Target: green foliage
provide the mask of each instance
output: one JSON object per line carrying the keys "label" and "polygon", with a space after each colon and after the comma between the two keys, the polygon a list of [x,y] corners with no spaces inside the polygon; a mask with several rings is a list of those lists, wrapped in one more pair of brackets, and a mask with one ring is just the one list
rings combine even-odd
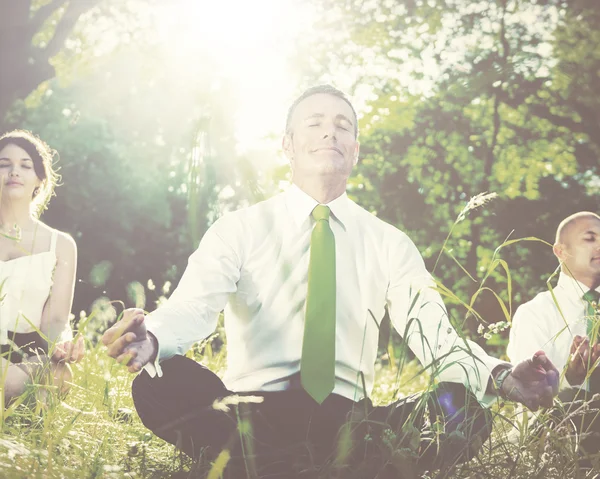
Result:
{"label": "green foliage", "polygon": [[74,311],[87,310],[97,297],[126,298],[128,283],[148,278],[177,281],[183,271],[188,257],[210,224],[223,212],[262,198],[265,191],[275,191],[276,187],[266,186],[251,159],[238,155],[234,138],[237,98],[207,45],[156,43],[156,15],[151,2],[96,0],[92,2],[42,2],[2,5],[0,11],[16,22],[18,15],[31,19],[30,29],[3,31],[7,34],[19,35],[23,45],[13,45],[5,70],[12,74],[1,79],[11,79],[28,50],[48,48],[50,70],[33,64],[30,85],[19,82],[3,85],[3,98],[13,99],[8,114],[0,104],[0,124],[2,131],[17,128],[30,128],[59,152],[56,163],[62,176],[62,183],[42,220],[52,226],[70,233],[78,241],[79,257]]}
{"label": "green foliage", "polygon": [[[87,359],[75,367],[76,381],[66,403],[51,400],[45,408],[36,407],[34,398],[30,397],[18,406],[7,410],[4,417],[0,442],[0,461],[2,469],[2,477],[19,478],[45,477],[68,478],[91,477],[126,477],[126,473],[133,471],[133,477],[149,477],[157,470],[161,471],[160,477],[167,477],[168,471],[173,470],[172,452],[149,434],[137,420],[132,425],[132,406],[130,391],[131,377],[116,367],[97,346],[88,351]],[[36,392],[34,388],[25,395],[35,396]]]}
{"label": "green foliage", "polygon": [[[50,388],[45,402],[40,402],[40,387],[32,387],[15,403],[4,412],[0,434],[0,463],[3,477],[14,479],[41,477],[50,478],[154,478],[183,477],[216,478],[228,464],[229,454],[226,449],[212,464],[203,458],[195,464],[145,429],[135,413],[130,390],[133,376],[106,355],[103,346],[88,341],[88,351],[83,361],[74,365],[75,378],[69,396],[61,403]],[[490,441],[485,443],[479,455],[468,463],[433,473],[429,477],[461,478],[502,476],[513,479],[536,477],[584,477],[577,463],[578,438],[569,426],[581,411],[573,411],[562,424],[556,425],[555,419],[545,412],[538,415],[538,421],[533,423],[531,414],[507,402],[492,407],[495,427]],[[375,405],[388,403],[413,393],[427,393],[431,386],[430,378],[416,362],[406,360],[402,352],[390,350],[376,364],[376,386],[371,397]],[[383,430],[382,455],[408,478],[414,478],[414,452],[419,442],[419,430],[409,421],[401,431]],[[344,471],[344,477],[357,478],[369,477],[381,465],[366,458],[350,470],[343,464],[350,458],[344,455],[344,436],[342,432],[337,457],[323,467],[317,468],[307,457],[297,478],[326,478]],[[188,353],[189,357],[198,360],[220,375],[224,372],[226,351],[224,342],[215,341],[215,336]],[[364,437],[366,449],[375,439],[378,429],[371,429],[371,434]],[[251,432],[242,420],[240,434],[250,436]],[[85,318],[83,324],[90,325],[94,318]],[[222,320],[218,331],[222,336]]]}
{"label": "green foliage", "polygon": [[[401,2],[314,1],[331,10],[323,25],[344,25],[344,33],[334,49],[329,42],[323,62],[331,67],[360,72],[352,85],[370,84],[370,99],[361,123],[361,161],[349,192],[361,203],[382,218],[406,231],[419,247],[431,269],[451,227],[452,236],[436,269],[436,275],[466,302],[470,302],[494,255],[494,246],[508,239],[533,236],[552,242],[553,230],[564,217],[578,210],[597,210],[597,204],[588,195],[596,193],[598,182],[598,122],[591,117],[599,107],[598,61],[600,15],[596,5],[582,1],[519,2],[507,0]],[[522,303],[539,291],[556,263],[549,247],[540,243],[522,243],[503,249],[501,258],[513,271],[513,290],[499,293],[503,303]],[[498,193],[498,199],[481,214],[452,226],[460,208],[469,198],[484,192]],[[504,318],[505,313],[492,293],[479,294],[475,306],[490,323]],[[506,280],[494,272],[487,280],[493,289],[500,289]],[[451,309],[454,317],[465,318],[465,311]],[[473,332],[478,322],[470,320],[469,327]]]}
{"label": "green foliage", "polygon": [[[515,307],[541,289],[556,263],[549,248],[557,222],[575,210],[597,210],[600,137],[596,112],[600,110],[600,14],[593,0],[545,0],[522,2],[505,0],[403,1],[314,0],[323,15],[315,46],[296,63],[316,69],[307,81],[339,70],[352,88],[369,85],[371,96],[361,121],[361,161],[348,189],[349,195],[384,219],[404,229],[416,243],[438,280],[456,326],[466,323],[472,335],[490,350],[503,355],[506,325]],[[253,161],[236,153],[233,120],[238,101],[205,47],[186,50],[188,56],[176,54],[187,45],[158,46],[143,2],[79,1],[2,2],[0,14],[31,28],[1,30],[0,47],[5,62],[0,106],[1,128],[29,127],[59,151],[63,182],[43,219],[74,236],[80,249],[75,311],[97,305],[95,320],[86,322],[92,351],[76,369],[78,379],[67,401],[33,412],[24,405],[8,410],[0,439],[0,464],[6,477],[164,477],[189,465],[160,440],[150,437],[135,416],[131,423],[118,422],[132,406],[129,395],[131,377],[107,360],[96,343],[98,331],[117,316],[118,299],[150,309],[163,295],[138,283],[145,278],[177,281],[187,257],[211,222],[224,211],[261,199],[277,189],[273,182],[286,174],[257,172]],[[527,436],[527,419],[510,404],[496,420],[497,432],[481,459],[453,472],[456,477],[574,477],[577,473],[573,434],[562,430],[535,437]],[[378,404],[428,387],[430,379],[396,339],[390,344],[384,341],[373,399]],[[225,362],[222,336],[192,350],[220,372]],[[460,217],[469,199],[483,192],[497,192],[498,198],[483,210]],[[108,30],[115,35],[110,47],[98,49],[98,36]],[[400,453],[390,459],[404,465],[407,458]],[[85,14],[89,22],[75,21]]]}

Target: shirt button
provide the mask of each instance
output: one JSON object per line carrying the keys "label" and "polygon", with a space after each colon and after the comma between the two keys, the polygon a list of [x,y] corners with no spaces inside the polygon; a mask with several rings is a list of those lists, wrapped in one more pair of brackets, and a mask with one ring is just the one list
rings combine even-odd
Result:
{"label": "shirt button", "polygon": [[452,331],[452,329],[450,326],[447,330],[447,332],[449,335]]}

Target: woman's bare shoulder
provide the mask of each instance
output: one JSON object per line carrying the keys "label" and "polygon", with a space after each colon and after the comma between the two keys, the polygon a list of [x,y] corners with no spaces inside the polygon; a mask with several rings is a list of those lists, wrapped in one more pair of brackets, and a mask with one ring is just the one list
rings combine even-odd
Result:
{"label": "woman's bare shoulder", "polygon": [[56,246],[56,250],[57,256],[72,256],[76,255],[77,247],[75,242],[71,235],[67,233],[51,227],[42,222],[38,220],[38,227],[41,231],[45,237],[51,237],[55,231],[57,235]]}

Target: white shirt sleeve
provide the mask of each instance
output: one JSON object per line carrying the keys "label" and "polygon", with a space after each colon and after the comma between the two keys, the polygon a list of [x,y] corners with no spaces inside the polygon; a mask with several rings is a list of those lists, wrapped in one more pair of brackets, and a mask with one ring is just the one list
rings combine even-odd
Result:
{"label": "white shirt sleeve", "polygon": [[392,323],[422,364],[432,376],[436,376],[442,381],[462,383],[471,390],[481,403],[487,405],[496,400],[497,396],[485,394],[492,370],[497,366],[508,363],[489,356],[478,344],[460,337],[448,319],[448,315],[440,294],[436,291],[433,279],[426,269],[422,257],[410,239],[405,236],[401,244],[390,251],[390,282],[387,294],[387,302]]}
{"label": "white shirt sleeve", "polygon": [[[540,350],[544,350],[548,356],[550,352],[547,347],[550,339],[548,331],[543,326],[544,324],[542,319],[531,302],[528,302],[518,307],[513,317],[507,349],[507,354],[513,363],[517,363],[531,358],[533,354]],[[555,364],[556,358],[548,357]]]}
{"label": "white shirt sleeve", "polygon": [[161,376],[160,362],[173,356],[185,354],[193,344],[205,338],[215,330],[219,313],[225,308],[230,294],[235,293],[240,275],[241,261],[238,253],[224,238],[231,238],[232,229],[236,227],[236,219],[222,217],[210,227],[203,237],[196,251],[190,256],[187,267],[179,284],[167,302],[147,316],[147,329],[157,338],[158,348],[157,358],[154,364],[148,364],[144,367],[152,377],[156,375]]}
{"label": "white shirt sleeve", "polygon": [[[560,335],[571,336],[566,325],[555,335],[549,330],[548,325],[551,318],[558,314],[554,311],[549,309],[548,305],[541,302],[530,301],[518,307],[513,317],[507,349],[507,354],[511,361],[516,364],[524,360],[530,359],[536,352],[542,350],[561,374],[560,389],[570,386],[564,375],[566,366],[565,353],[556,343]],[[566,343],[563,339],[559,342],[569,347],[570,338]]]}

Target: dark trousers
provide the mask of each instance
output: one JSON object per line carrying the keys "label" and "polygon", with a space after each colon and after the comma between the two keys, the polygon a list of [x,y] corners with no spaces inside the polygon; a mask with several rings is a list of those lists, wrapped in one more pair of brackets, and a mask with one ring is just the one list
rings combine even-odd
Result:
{"label": "dark trousers", "polygon": [[[357,402],[332,393],[320,406],[301,387],[278,392],[237,393],[228,390],[215,374],[200,364],[182,356],[176,356],[161,363],[163,377],[150,378],[145,370],[132,383],[133,402],[144,425],[157,435],[195,459],[202,453],[214,459],[224,448],[231,452],[231,470],[239,469],[229,477],[297,477],[299,469],[306,473],[306,463],[316,467],[328,465],[340,471],[340,477],[374,477],[393,464],[396,469],[413,468],[415,472],[446,467],[468,460],[475,454],[491,432],[491,416],[461,384],[440,383],[430,395],[414,395],[384,407],[374,407],[368,399]],[[371,471],[362,471],[361,467],[369,467]]]}

